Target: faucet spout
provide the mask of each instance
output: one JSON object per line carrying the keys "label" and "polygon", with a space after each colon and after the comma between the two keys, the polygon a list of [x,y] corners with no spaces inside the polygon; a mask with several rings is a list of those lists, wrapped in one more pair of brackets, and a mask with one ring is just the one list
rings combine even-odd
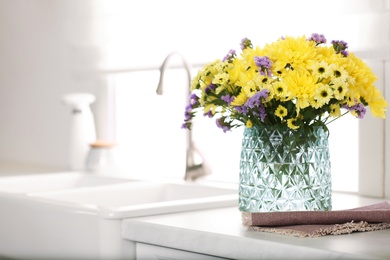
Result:
{"label": "faucet spout", "polygon": [[[203,158],[198,150],[194,144],[191,131],[186,131],[186,166],[184,179],[187,181],[193,181],[203,176],[209,175],[210,173],[205,167]],[[172,52],[166,57],[162,64],[160,68],[160,77],[158,85],[156,92],[159,95],[163,95],[164,91],[162,90],[164,89],[163,85],[165,72],[170,66],[170,61],[172,57],[176,56],[180,57],[183,66],[187,74],[188,79],[188,83],[187,90],[185,98],[187,100],[190,94],[191,76],[192,67],[182,55],[178,52]]]}

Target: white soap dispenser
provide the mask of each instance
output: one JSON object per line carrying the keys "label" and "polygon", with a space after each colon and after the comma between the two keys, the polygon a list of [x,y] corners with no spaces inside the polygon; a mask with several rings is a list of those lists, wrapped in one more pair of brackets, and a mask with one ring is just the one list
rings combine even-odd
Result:
{"label": "white soap dispenser", "polygon": [[93,115],[90,106],[96,99],[95,96],[89,93],[70,93],[72,94],[67,94],[62,97],[63,104],[71,106],[71,116],[69,140],[69,170],[85,170],[85,161],[90,148],[90,144],[96,140],[96,134],[95,123]]}

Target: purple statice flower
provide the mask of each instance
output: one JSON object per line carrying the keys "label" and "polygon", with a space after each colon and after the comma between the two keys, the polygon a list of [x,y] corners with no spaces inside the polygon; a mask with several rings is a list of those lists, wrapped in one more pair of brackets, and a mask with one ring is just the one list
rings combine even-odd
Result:
{"label": "purple statice flower", "polygon": [[231,129],[231,125],[229,123],[225,122],[225,118],[223,117],[216,119],[216,123],[217,127],[221,128],[223,131],[225,133]]}
{"label": "purple statice flower", "polygon": [[184,117],[184,121],[188,121],[190,120],[192,116],[191,115],[192,108],[193,108],[191,104],[188,104],[185,108]]}
{"label": "purple statice flower", "polygon": [[259,116],[262,122],[264,122],[266,115],[266,113],[264,105],[263,105],[259,107]]}
{"label": "purple statice flower", "polygon": [[342,50],[340,53],[345,57],[349,56],[348,55],[348,52],[346,50]]}
{"label": "purple statice flower", "polygon": [[230,104],[230,103],[234,101],[235,97],[233,96],[227,95],[225,95],[220,98],[227,103],[229,106]]}
{"label": "purple statice flower", "polygon": [[341,41],[337,40],[334,40],[330,43],[332,43],[334,50],[335,48],[336,53],[341,53],[344,57],[348,56],[348,52],[345,50],[348,48],[348,44],[344,41],[340,40]]}
{"label": "purple statice flower", "polygon": [[323,34],[313,33],[312,33],[311,37],[310,37],[306,40],[311,40],[315,42],[316,42],[317,46],[318,45],[322,43],[326,43],[326,39],[324,35]]}
{"label": "purple statice flower", "polygon": [[260,106],[261,104],[261,98],[264,99],[266,99],[267,98],[269,94],[269,90],[267,89],[263,89],[255,94],[246,101],[245,106],[253,109],[256,106]]}
{"label": "purple statice flower", "polygon": [[260,74],[264,76],[272,76],[271,68],[273,64],[272,62],[268,57],[264,56],[258,57],[260,56],[255,56],[254,59],[254,61],[256,65],[259,69]]}
{"label": "purple statice flower", "polygon": [[234,109],[239,113],[243,115],[247,115],[248,113],[248,109],[245,105],[243,106],[236,106]]}
{"label": "purple statice flower", "polygon": [[199,98],[195,93],[191,93],[189,99],[189,103],[186,105],[184,115],[184,122],[181,127],[181,128],[186,129],[190,129],[191,125],[191,119],[193,118],[193,114],[192,110],[197,107],[198,107],[199,103]]}
{"label": "purple statice flower", "polygon": [[262,122],[264,122],[266,116],[266,112],[264,104],[261,101],[267,98],[269,94],[269,90],[267,89],[263,89],[255,94],[250,98],[246,101],[246,102],[242,107],[246,108],[247,109],[245,114],[243,113],[245,116],[249,111],[249,109],[254,116],[259,117]]}
{"label": "purple statice flower", "polygon": [[205,89],[205,92],[207,95],[211,93],[213,91],[215,91],[216,87],[214,84],[212,84],[208,85]]}
{"label": "purple statice flower", "polygon": [[192,105],[194,105],[198,103],[199,99],[199,98],[195,93],[191,93],[193,94],[190,94],[189,100],[189,104]]}
{"label": "purple statice flower", "polygon": [[213,117],[213,114],[211,110],[207,111],[209,112],[203,114],[203,116],[211,118]]}
{"label": "purple statice flower", "polygon": [[353,106],[343,106],[343,108],[347,109],[349,111],[353,111],[358,115],[356,116],[360,119],[364,118],[365,114],[366,114],[366,110],[365,106],[361,103],[359,103]]}
{"label": "purple statice flower", "polygon": [[228,52],[228,53],[223,59],[222,61],[232,61],[236,56],[236,51],[232,49]]}
{"label": "purple statice flower", "polygon": [[181,125],[181,129],[186,129],[190,130],[191,124],[189,122],[185,122]]}
{"label": "purple statice flower", "polygon": [[247,48],[253,48],[253,46],[251,40],[250,40],[247,38],[243,38],[241,41],[240,46],[242,51],[243,50]]}

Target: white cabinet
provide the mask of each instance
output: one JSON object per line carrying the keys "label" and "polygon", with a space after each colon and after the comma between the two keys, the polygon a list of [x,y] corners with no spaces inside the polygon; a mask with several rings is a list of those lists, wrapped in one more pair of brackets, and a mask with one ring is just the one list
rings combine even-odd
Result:
{"label": "white cabinet", "polygon": [[189,259],[198,260],[210,260],[227,259],[213,256],[196,253],[170,248],[140,243],[136,243],[136,259],[139,260],[191,260]]}

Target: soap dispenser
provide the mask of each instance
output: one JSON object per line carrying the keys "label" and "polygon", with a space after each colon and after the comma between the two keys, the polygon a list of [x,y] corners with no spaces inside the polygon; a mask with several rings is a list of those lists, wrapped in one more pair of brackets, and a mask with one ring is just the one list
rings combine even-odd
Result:
{"label": "soap dispenser", "polygon": [[94,118],[90,106],[96,99],[95,96],[89,93],[72,93],[62,96],[62,103],[71,107],[71,116],[69,136],[69,170],[85,170],[85,161],[90,148],[90,144],[96,140],[96,131]]}

